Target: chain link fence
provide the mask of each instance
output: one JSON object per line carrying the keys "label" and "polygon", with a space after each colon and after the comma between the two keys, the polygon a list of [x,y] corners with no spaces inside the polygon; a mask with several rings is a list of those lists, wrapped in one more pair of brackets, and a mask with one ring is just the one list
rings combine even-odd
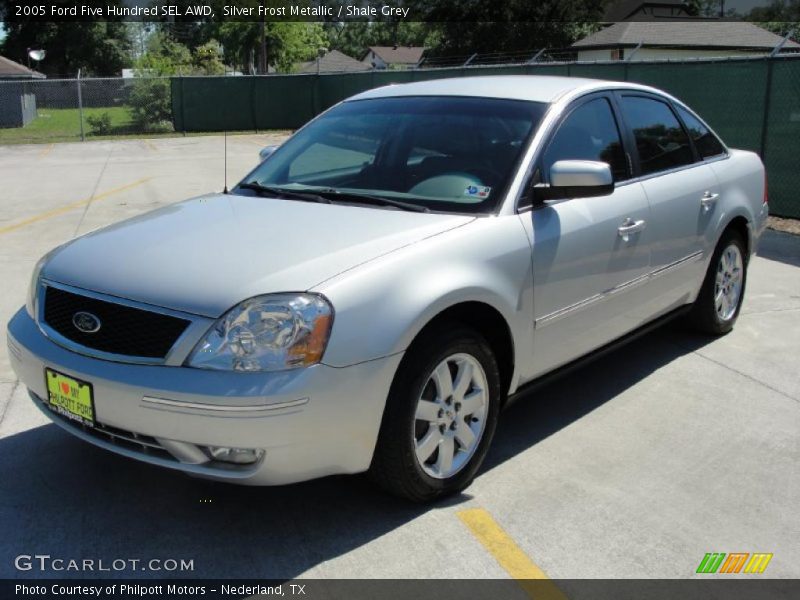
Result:
{"label": "chain link fence", "polygon": [[42,79],[21,81],[0,81],[0,144],[78,141],[97,138],[169,133],[174,132],[171,102],[170,78],[135,78]]}

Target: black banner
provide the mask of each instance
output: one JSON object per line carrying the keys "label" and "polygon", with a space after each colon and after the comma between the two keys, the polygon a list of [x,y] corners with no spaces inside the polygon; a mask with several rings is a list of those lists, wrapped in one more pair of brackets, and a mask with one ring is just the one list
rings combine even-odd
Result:
{"label": "black banner", "polygon": [[100,598],[107,600],[191,600],[196,599],[219,600],[235,600],[247,598],[287,598],[309,600],[457,600],[539,599],[544,600],[738,600],[788,600],[800,597],[800,580],[782,580],[735,577],[718,578],[712,577],[687,580],[485,580],[292,580],[288,581],[179,579],[155,580],[70,579],[58,580],[1,580],[0,595],[4,600],[30,598],[53,600]]}
{"label": "black banner", "polygon": [[[156,0],[0,0],[0,21],[13,22],[101,21],[170,22],[264,22],[328,22],[373,21],[518,23],[523,22],[572,22],[576,23],[605,22],[628,18],[625,13],[614,9],[614,4],[599,0],[508,0],[492,2],[466,2],[460,0]],[[675,18],[690,18],[739,19],[773,21],[780,18],[768,0],[757,0],[747,6],[758,10],[740,14],[734,10],[717,14],[710,7],[708,14],[698,12],[697,4],[687,3]],[[636,20],[663,20],[663,14],[645,11],[636,15]]]}

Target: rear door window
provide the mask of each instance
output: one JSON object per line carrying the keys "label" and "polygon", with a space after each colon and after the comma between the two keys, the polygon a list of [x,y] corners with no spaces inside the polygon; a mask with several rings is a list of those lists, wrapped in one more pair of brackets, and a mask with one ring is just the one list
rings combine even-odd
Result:
{"label": "rear door window", "polygon": [[666,102],[641,96],[622,96],[622,106],[624,117],[634,135],[642,176],[692,164],[694,157],[688,136],[670,107]]}

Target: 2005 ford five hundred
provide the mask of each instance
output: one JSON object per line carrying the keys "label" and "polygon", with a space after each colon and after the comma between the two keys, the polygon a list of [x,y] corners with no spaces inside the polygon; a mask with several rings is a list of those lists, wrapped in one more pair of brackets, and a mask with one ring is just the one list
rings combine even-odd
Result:
{"label": "2005 ford five hundred", "polygon": [[8,341],[13,367],[35,403],[58,424],[81,439],[126,456],[203,477],[245,484],[284,484],[332,474],[365,472],[392,492],[421,502],[461,490],[471,482],[487,453],[503,403],[530,384],[681,312],[704,333],[723,334],[732,329],[743,299],[747,266],[767,217],[766,175],[758,155],[730,148],[684,103],[660,91],[639,85],[572,78],[522,76],[451,79],[385,87],[362,93],[338,104],[302,128],[229,192],[187,200],[85,235],[51,251],[34,268],[27,305],[9,322]]}

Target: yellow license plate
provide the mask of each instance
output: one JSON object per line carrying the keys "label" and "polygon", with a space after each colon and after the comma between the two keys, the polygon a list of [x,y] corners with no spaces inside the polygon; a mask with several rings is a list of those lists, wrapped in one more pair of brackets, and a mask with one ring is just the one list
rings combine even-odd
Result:
{"label": "yellow license plate", "polygon": [[92,384],[72,378],[45,367],[45,376],[48,394],[49,407],[64,416],[90,426],[94,426],[94,416],[93,393]]}

